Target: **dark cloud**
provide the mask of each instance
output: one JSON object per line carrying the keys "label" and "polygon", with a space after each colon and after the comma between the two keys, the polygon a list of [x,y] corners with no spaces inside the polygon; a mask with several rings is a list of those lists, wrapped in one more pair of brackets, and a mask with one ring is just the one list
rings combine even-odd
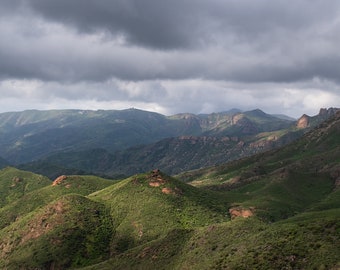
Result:
{"label": "dark cloud", "polygon": [[[202,112],[222,110],[225,106],[250,108],[254,106],[272,108],[308,108],[325,104],[333,104],[339,101],[340,39],[340,2],[336,0],[323,1],[319,0],[274,1],[266,0],[210,0],[179,0],[167,1],[145,0],[57,0],[2,0],[0,14],[0,90],[3,97],[13,99],[23,96],[37,100],[70,100],[74,103],[80,100],[85,104],[114,101],[122,105],[128,102],[147,108],[154,107],[166,112],[185,111]],[[288,101],[296,95],[296,102]],[[315,99],[310,93],[320,98]]]}
{"label": "dark cloud", "polygon": [[67,1],[53,1],[33,0],[28,2],[31,8],[39,14],[43,16],[48,20],[52,20],[75,27],[78,31],[89,33],[99,31],[104,31],[108,34],[115,36],[122,36],[127,42],[132,44],[165,49],[188,46],[191,41],[190,34],[190,29],[194,29],[198,19],[189,13],[191,4],[184,1],[160,1],[146,0],[142,1],[120,0],[107,0],[95,1],[89,0]]}
{"label": "dark cloud", "polygon": [[45,80],[55,80],[76,81],[87,80],[102,81],[112,77],[127,80],[174,79],[197,78],[251,82],[275,81],[282,82],[305,80],[317,76],[337,80],[340,76],[333,70],[338,70],[338,50],[340,27],[338,18],[340,2],[315,0],[311,1],[303,0],[293,2],[260,0],[232,1],[175,0],[170,2],[150,0],[106,0],[96,1],[88,0],[60,1],[40,0],[13,1],[3,0],[7,16],[2,19],[2,24],[8,24],[9,32],[4,34],[0,46],[1,65],[0,70],[2,77],[35,78]]}
{"label": "dark cloud", "polygon": [[81,32],[95,32],[100,29],[108,32],[113,35],[122,35],[129,43],[161,49],[172,49],[185,48],[189,46],[195,46],[213,42],[216,35],[219,42],[226,35],[231,35],[238,39],[253,40],[268,35],[278,30],[296,31],[314,27],[324,23],[328,23],[338,16],[339,2],[335,0],[325,2],[320,0],[300,0],[288,3],[282,0],[273,1],[263,0],[247,0],[243,1],[231,0],[227,1],[215,0],[208,1],[198,0],[175,0],[171,1],[139,0],[103,0],[99,1],[85,0],[70,1],[66,0],[53,1],[49,0],[27,0],[26,4],[48,20],[53,20],[75,27]]}

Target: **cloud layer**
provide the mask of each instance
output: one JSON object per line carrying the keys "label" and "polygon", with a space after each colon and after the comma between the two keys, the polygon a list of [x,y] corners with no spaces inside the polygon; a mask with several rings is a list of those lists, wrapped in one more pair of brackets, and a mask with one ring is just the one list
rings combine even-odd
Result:
{"label": "cloud layer", "polygon": [[270,112],[280,112],[295,116],[304,113],[316,113],[319,107],[338,106],[340,102],[340,54],[338,49],[340,42],[340,2],[336,0],[323,1],[319,0],[298,0],[293,2],[261,0],[225,1],[178,0],[170,1],[140,0],[58,0],[3,0],[0,12],[0,73],[1,111],[8,110],[80,107],[90,109],[136,107],[154,110],[168,114],[187,111],[198,113],[224,110],[236,107],[243,109],[261,108]]}

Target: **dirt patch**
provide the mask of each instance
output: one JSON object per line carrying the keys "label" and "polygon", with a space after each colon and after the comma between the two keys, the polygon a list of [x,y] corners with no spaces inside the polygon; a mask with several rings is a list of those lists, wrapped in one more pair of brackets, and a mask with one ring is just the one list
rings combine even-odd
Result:
{"label": "dirt patch", "polygon": [[170,188],[163,188],[162,191],[162,193],[167,194],[174,194],[174,191]]}
{"label": "dirt patch", "polygon": [[53,181],[52,186],[60,185],[63,181],[67,179],[67,176],[66,175],[62,175],[60,176]]}
{"label": "dirt patch", "polygon": [[162,185],[162,183],[158,181],[151,181],[150,183],[149,181],[149,186],[154,187],[158,187]]}
{"label": "dirt patch", "polygon": [[167,188],[164,188],[162,189],[162,193],[167,194],[177,195],[181,195],[182,193],[182,191],[178,188],[174,188],[174,189],[166,187]]}
{"label": "dirt patch", "polygon": [[22,237],[21,242],[22,243],[23,243],[31,239],[33,239],[37,238],[51,230],[57,225],[62,224],[64,221],[64,217],[63,215],[65,211],[65,207],[63,202],[59,201],[54,204],[54,205],[47,209],[45,213],[32,221],[28,226],[28,228]]}
{"label": "dirt patch", "polygon": [[233,219],[237,217],[241,217],[246,218],[250,217],[254,215],[254,210],[256,210],[252,207],[247,209],[239,207],[229,208],[229,213],[231,217],[231,219]]}

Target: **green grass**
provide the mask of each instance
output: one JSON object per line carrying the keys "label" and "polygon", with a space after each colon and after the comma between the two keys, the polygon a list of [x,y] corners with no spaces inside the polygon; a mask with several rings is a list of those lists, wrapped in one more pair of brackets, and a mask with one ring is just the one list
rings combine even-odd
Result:
{"label": "green grass", "polygon": [[[113,252],[119,252],[164,236],[170,231],[174,229],[189,229],[195,227],[228,220],[227,213],[227,201],[218,194],[207,191],[202,191],[167,176],[163,175],[165,183],[159,187],[150,187],[150,173],[132,177],[103,190],[92,194],[89,198],[106,204],[111,210],[112,217],[115,221],[116,241],[113,246]],[[168,188],[177,193],[171,194],[165,194],[161,192],[163,188]]]}
{"label": "green grass", "polygon": [[32,191],[37,190],[41,188],[50,184],[50,180],[46,177],[29,172],[25,171],[22,171],[12,167],[6,167],[0,171],[0,208],[18,199],[28,193]]}
{"label": "green grass", "polygon": [[136,248],[127,251],[114,258],[100,264],[85,268],[84,269],[166,269],[329,269],[336,268],[340,262],[339,258],[340,252],[336,247],[340,244],[339,210],[324,212],[315,212],[298,216],[278,223],[268,224],[263,222],[256,218],[242,219],[237,219],[230,222],[215,224],[190,230],[172,231],[165,237]]}
{"label": "green grass", "polygon": [[90,200],[80,195],[71,194],[63,196],[40,209],[34,211],[0,231],[0,243],[4,248],[0,252],[1,256],[0,267],[8,269],[25,269],[46,268],[55,267],[61,269],[90,264],[100,261],[108,257],[110,240],[112,235],[112,219],[104,205]]}
{"label": "green grass", "polygon": [[[45,181],[44,184],[49,184],[43,187],[21,195],[18,199],[10,202],[0,209],[0,229],[3,228],[18,219],[32,211],[47,204],[63,195],[73,193],[83,195],[87,195],[91,193],[104,188],[113,184],[115,182],[94,176],[68,176],[60,185],[52,186],[52,181]],[[40,179],[41,176],[30,174],[34,176],[32,181],[37,180],[34,178]],[[26,172],[21,172],[15,169],[16,175],[21,175]],[[17,193],[15,193],[16,197]]]}

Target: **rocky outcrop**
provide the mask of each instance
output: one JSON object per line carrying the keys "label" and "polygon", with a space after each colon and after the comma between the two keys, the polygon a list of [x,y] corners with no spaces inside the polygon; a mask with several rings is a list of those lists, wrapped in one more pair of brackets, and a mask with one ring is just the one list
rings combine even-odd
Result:
{"label": "rocky outcrop", "polygon": [[252,207],[247,209],[239,207],[229,208],[229,213],[232,219],[239,217],[247,218],[253,216],[254,214],[254,208]]}
{"label": "rocky outcrop", "polygon": [[156,169],[152,171],[151,174],[149,185],[149,186],[154,187],[158,187],[165,184],[166,182],[166,181],[162,176],[160,172],[160,170]]}
{"label": "rocky outcrop", "polygon": [[63,181],[67,179],[67,176],[66,175],[62,175],[60,176],[53,181],[52,186],[56,186],[61,184]]}
{"label": "rocky outcrop", "polygon": [[241,129],[240,130],[241,134],[254,134],[259,132],[259,131],[255,124],[245,116],[242,114],[236,114],[238,115],[234,115],[232,121],[233,125],[234,125]]}
{"label": "rocky outcrop", "polygon": [[329,117],[335,115],[339,110],[340,112],[340,109],[338,108],[321,108],[318,115],[321,116],[328,118]]}
{"label": "rocky outcrop", "polygon": [[297,120],[296,127],[301,129],[309,127],[308,126],[310,121],[310,117],[308,115],[304,114]]}
{"label": "rocky outcrop", "polygon": [[[161,170],[156,169],[151,171],[151,174],[149,178],[150,179],[149,184],[149,186],[154,187],[160,187],[166,185],[169,181],[165,179],[160,171]],[[170,187],[164,186],[166,187],[162,187],[161,192],[165,194],[179,195],[183,193],[182,192],[179,188],[175,187]]]}

